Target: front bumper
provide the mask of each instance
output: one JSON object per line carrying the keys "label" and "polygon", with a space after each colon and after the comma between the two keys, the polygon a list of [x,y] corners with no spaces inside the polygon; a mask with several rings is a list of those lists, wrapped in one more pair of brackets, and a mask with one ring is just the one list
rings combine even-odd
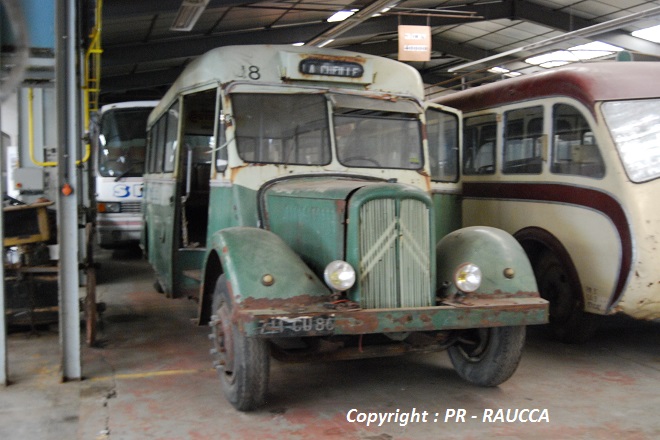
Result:
{"label": "front bumper", "polygon": [[331,310],[323,304],[298,307],[295,311],[283,307],[252,309],[241,307],[233,313],[233,318],[243,333],[250,337],[270,338],[277,337],[299,337],[337,335],[358,335],[362,334],[449,330],[493,327],[543,324],[548,322],[548,302],[536,296],[527,297],[479,298],[461,302],[446,302],[439,306],[415,308]]}

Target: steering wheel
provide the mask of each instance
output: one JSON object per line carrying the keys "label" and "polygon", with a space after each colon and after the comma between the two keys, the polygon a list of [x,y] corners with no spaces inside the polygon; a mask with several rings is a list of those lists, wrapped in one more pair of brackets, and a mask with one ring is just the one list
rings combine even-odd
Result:
{"label": "steering wheel", "polygon": [[364,156],[352,156],[350,157],[344,158],[340,160],[344,165],[348,165],[348,162],[357,161],[364,161],[372,164],[376,167],[381,167],[381,165],[375,160],[371,158]]}

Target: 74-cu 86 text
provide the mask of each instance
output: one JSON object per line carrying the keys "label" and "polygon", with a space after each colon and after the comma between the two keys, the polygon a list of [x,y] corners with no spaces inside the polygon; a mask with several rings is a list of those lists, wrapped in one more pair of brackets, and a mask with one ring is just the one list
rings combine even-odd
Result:
{"label": "74-cu 86 text", "polygon": [[266,335],[283,335],[313,332],[317,334],[328,334],[333,332],[335,328],[335,317],[323,315],[321,316],[307,316],[291,318],[287,317],[274,317],[267,320],[264,320],[259,323],[259,334]]}

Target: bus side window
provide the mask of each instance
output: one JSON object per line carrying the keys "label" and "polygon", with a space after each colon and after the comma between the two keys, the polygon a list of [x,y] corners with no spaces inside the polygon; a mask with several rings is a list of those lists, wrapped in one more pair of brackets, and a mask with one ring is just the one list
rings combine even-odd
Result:
{"label": "bus side window", "polygon": [[553,127],[551,172],[558,174],[565,174],[599,178],[604,176],[604,164],[592,131],[586,120],[578,110],[572,106],[565,104],[556,104],[553,108]]}
{"label": "bus side window", "polygon": [[177,102],[170,107],[165,117],[167,122],[165,137],[164,164],[163,169],[166,172],[173,172],[176,158],[178,130],[178,119]]}
{"label": "bus side window", "polygon": [[506,174],[540,174],[542,169],[542,158],[541,137],[543,133],[543,106],[537,106],[528,108],[513,110],[505,113],[504,122],[503,165],[502,171]]}
{"label": "bus side window", "polygon": [[457,133],[458,121],[455,115],[434,109],[427,109],[426,114],[426,119],[431,177],[432,181],[449,182],[455,182],[458,177],[458,144]]}
{"label": "bus side window", "polygon": [[495,148],[496,130],[497,126],[495,113],[483,116],[478,116],[465,119],[463,157],[463,173],[467,175],[488,174],[493,174],[495,169]]}
{"label": "bus side window", "polygon": [[147,150],[146,152],[147,156],[147,160],[145,168],[145,173],[152,173],[154,169],[154,153],[156,149],[157,135],[157,129],[156,131],[157,124],[154,124],[150,129],[147,134]]}
{"label": "bus side window", "polygon": [[155,143],[154,154],[154,165],[153,172],[157,173],[161,173],[163,170],[163,161],[165,146],[166,132],[167,124],[166,117],[162,116],[156,124],[156,130],[157,134]]}
{"label": "bus side window", "polygon": [[[228,163],[228,148],[227,150],[228,143],[225,131],[230,121],[230,117],[224,113],[221,107],[219,110],[219,120],[217,126],[217,131],[215,145],[217,151],[216,156],[216,170],[222,173],[226,170]],[[219,105],[221,105],[222,100],[219,98]]]}

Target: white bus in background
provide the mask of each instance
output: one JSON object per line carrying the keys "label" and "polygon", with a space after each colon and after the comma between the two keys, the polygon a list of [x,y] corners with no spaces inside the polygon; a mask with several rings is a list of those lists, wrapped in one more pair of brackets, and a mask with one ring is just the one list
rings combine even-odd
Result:
{"label": "white bus in background", "polygon": [[146,134],[146,125],[148,116],[158,101],[134,101],[110,104],[102,107],[99,113],[98,124],[98,134],[95,140],[95,187],[97,214],[96,219],[98,242],[102,248],[113,248],[126,247],[139,244],[142,228],[141,208],[143,192],[143,176],[145,160]]}
{"label": "white bus in background", "polygon": [[514,235],[526,251],[534,268],[541,295],[550,302],[550,323],[558,339],[568,342],[580,342],[591,336],[596,328],[597,316],[620,312],[638,319],[660,319],[660,209],[657,205],[660,191],[660,62],[600,62],[567,66],[538,74],[522,76],[442,96],[433,101],[463,110],[464,139],[462,148],[463,226],[488,225],[501,228]]}

